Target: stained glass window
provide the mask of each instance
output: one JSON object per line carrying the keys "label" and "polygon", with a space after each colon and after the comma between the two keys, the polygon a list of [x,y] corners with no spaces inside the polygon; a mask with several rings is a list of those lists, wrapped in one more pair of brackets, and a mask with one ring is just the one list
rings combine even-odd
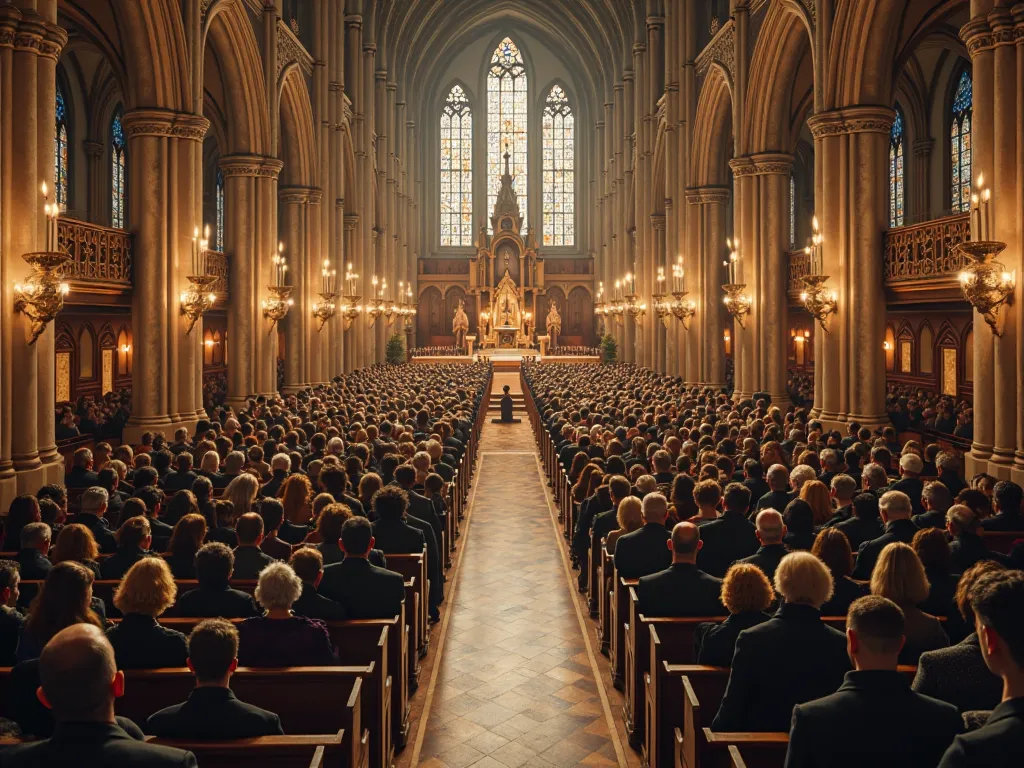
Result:
{"label": "stained glass window", "polygon": [[542,168],[543,244],[550,246],[574,246],[574,117],[567,97],[562,87],[556,84],[548,94],[542,118],[542,139],[543,163]]}
{"label": "stained glass window", "polygon": [[442,246],[473,246],[472,143],[472,110],[464,89],[457,84],[451,88],[442,111],[440,121],[440,237]]}
{"label": "stained glass window", "polygon": [[68,144],[67,107],[62,88],[58,82],[56,91],[55,110],[56,129],[55,134],[55,172],[54,185],[57,204],[64,208],[68,205],[69,152]]}
{"label": "stained glass window", "polygon": [[527,216],[527,161],[528,153],[527,100],[527,76],[522,55],[516,44],[507,36],[499,43],[492,57],[487,81],[488,101],[487,111],[488,127],[488,198],[487,203],[488,221],[496,202],[504,169],[503,155],[507,148],[511,156],[510,171],[514,179],[514,188],[525,228]]}
{"label": "stained glass window", "polygon": [[965,71],[960,76],[952,106],[950,137],[951,165],[951,208],[953,212],[970,212],[971,183],[971,127],[972,105],[972,80],[969,72]]}
{"label": "stained glass window", "polygon": [[796,220],[795,197],[795,177],[791,172],[789,182],[789,241],[791,250],[795,248],[796,238]]}
{"label": "stained glass window", "polygon": [[895,118],[891,129],[889,155],[890,227],[898,227],[903,226],[905,219],[905,206],[904,183],[905,173],[904,128],[903,115],[901,110],[897,105]]}
{"label": "stained glass window", "polygon": [[215,233],[216,241],[214,245],[215,250],[224,251],[225,247],[225,185],[222,171],[218,169],[216,174],[215,191]]}
{"label": "stained glass window", "polygon": [[113,116],[111,125],[111,226],[115,228],[125,228],[125,221],[126,174],[125,139],[121,121],[121,110],[119,107]]}

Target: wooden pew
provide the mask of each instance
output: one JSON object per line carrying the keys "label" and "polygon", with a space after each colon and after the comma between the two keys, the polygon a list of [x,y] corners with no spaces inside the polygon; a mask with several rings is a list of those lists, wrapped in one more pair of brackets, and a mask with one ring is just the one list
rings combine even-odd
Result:
{"label": "wooden pew", "polygon": [[597,577],[600,584],[600,594],[598,598],[598,634],[600,641],[600,649],[603,654],[609,655],[610,651],[611,624],[610,620],[611,602],[611,591],[614,575],[614,566],[613,557],[608,553],[606,544],[602,543],[600,550],[600,559],[597,571]]}
{"label": "wooden pew", "polygon": [[1002,554],[1009,554],[1017,540],[1024,540],[1024,532],[1019,531],[1015,532],[991,531],[988,532],[982,531],[980,535],[988,549],[994,552]]}
{"label": "wooden pew", "polygon": [[629,619],[628,608],[628,592],[631,587],[636,587],[639,579],[627,579],[619,577],[617,569],[614,569],[613,591],[611,597],[610,622],[611,627],[610,642],[610,652],[611,670],[614,687],[619,690],[623,690],[625,683],[625,643],[626,625]]}
{"label": "wooden pew", "polygon": [[587,590],[589,611],[592,618],[600,617],[599,604],[604,586],[599,582],[598,573],[603,541],[595,538],[593,530],[589,533],[589,552],[586,566],[588,570],[587,575]]}
{"label": "wooden pew", "polygon": [[160,739],[148,736],[146,742],[194,752],[202,768],[234,768],[240,765],[251,765],[271,768],[367,768],[366,763],[361,766],[350,766],[345,759],[347,755],[344,749],[345,733],[341,731],[335,734],[268,736],[225,741],[191,741]]}
{"label": "wooden pew", "polygon": [[788,747],[788,733],[727,732],[719,733],[703,728],[688,736],[675,729],[674,734],[676,742],[675,768],[728,768],[732,762],[733,748],[738,753],[741,747],[744,755],[743,763],[751,768],[783,768]]}
{"label": "wooden pew", "polygon": [[429,582],[427,572],[427,556],[425,551],[415,554],[387,554],[388,569],[402,574],[405,579],[416,579],[418,597],[417,606],[408,607],[407,614],[410,625],[415,621],[417,629],[414,635],[416,645],[413,649],[418,653],[420,658],[426,656],[429,644]]}

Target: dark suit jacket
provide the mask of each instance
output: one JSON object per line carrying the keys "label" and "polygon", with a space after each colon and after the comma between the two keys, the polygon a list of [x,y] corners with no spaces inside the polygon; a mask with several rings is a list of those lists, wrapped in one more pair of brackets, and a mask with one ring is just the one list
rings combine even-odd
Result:
{"label": "dark suit jacket", "polygon": [[310,583],[303,583],[302,593],[297,601],[293,604],[292,609],[295,615],[327,621],[344,620],[348,617],[343,605],[320,595]]}
{"label": "dark suit jacket", "polygon": [[7,768],[105,768],[116,765],[120,768],[194,768],[198,765],[193,753],[177,749],[144,743],[136,740],[117,724],[95,723],[61,723],[56,726],[52,736],[44,741],[8,747],[0,756],[0,766]]}
{"label": "dark suit jacket", "polygon": [[[739,560],[736,562],[753,564],[761,569],[770,582],[773,580],[775,572],[781,560],[789,551],[785,544],[775,544],[763,545],[758,548],[754,554]],[[701,531],[702,538],[704,530],[702,526]]]}
{"label": "dark suit jacket", "polygon": [[752,555],[758,551],[760,545],[755,532],[755,527],[742,512],[726,511],[717,519],[700,525],[700,535],[703,545],[697,556],[697,567],[714,577],[722,578],[732,563],[737,560]]}
{"label": "dark suit jacket", "polygon": [[858,598],[869,594],[869,588],[847,577],[834,580],[834,588],[832,598],[821,607],[822,616],[845,616],[851,603]]}
{"label": "dark suit jacket", "polygon": [[698,625],[695,635],[696,664],[724,667],[731,666],[736,640],[740,632],[768,621],[771,617],[767,614],[757,611],[746,611],[730,615],[721,623],[706,622]]}
{"label": "dark suit jacket", "polygon": [[88,513],[81,513],[68,520],[69,524],[74,523],[81,524],[88,528],[93,535],[100,549],[100,552],[105,554],[114,553],[117,548],[117,542],[114,534],[110,531],[105,522],[94,514]]}
{"label": "dark suit jacket", "polygon": [[179,595],[174,606],[168,611],[168,615],[183,617],[193,617],[206,618],[210,617],[233,618],[245,618],[262,615],[262,611],[258,607],[253,596],[241,591],[232,589],[226,585],[222,587],[200,587]]}
{"label": "dark suit jacket", "polygon": [[365,558],[347,557],[343,562],[326,567],[318,590],[321,595],[344,606],[349,619],[392,618],[400,613],[405,594],[404,578],[400,574],[373,566]]}
{"label": "dark suit jacket", "polygon": [[924,483],[918,478],[903,478],[889,486],[889,490],[894,490],[903,492],[910,498],[912,505],[914,514],[920,514],[924,511],[921,506],[921,499]]}
{"label": "dark suit jacket", "polygon": [[25,618],[17,609],[0,607],[0,666],[13,666],[16,662],[16,652]]}
{"label": "dark suit jacket", "polygon": [[784,731],[789,728],[792,706],[828,695],[836,691],[850,667],[845,634],[821,622],[819,611],[810,606],[784,603],[772,619],[740,633],[736,643],[731,671],[725,694],[712,726],[714,731]]}
{"label": "dark suit jacket", "polygon": [[180,632],[163,627],[152,617],[136,613],[129,613],[122,619],[121,623],[107,630],[107,637],[114,649],[117,669],[154,669],[174,667],[184,667],[188,654],[187,641],[185,635]]}
{"label": "dark suit jacket", "polygon": [[239,635],[239,665],[250,667],[329,666],[338,662],[326,627],[322,621],[300,616],[293,616],[286,619],[274,619],[262,617],[245,619],[238,627]]}
{"label": "dark suit jacket", "polygon": [[756,503],[755,508],[755,512],[768,508],[774,509],[781,514],[785,509],[789,502],[796,498],[796,494],[789,492],[784,492],[770,491],[759,499]]}
{"label": "dark suit jacket", "polygon": [[932,528],[940,528],[945,529],[946,525],[946,514],[935,509],[912,516],[912,520],[919,529]]}
{"label": "dark suit jacket", "polygon": [[170,739],[211,739],[222,740],[284,734],[278,715],[238,700],[230,688],[195,688],[184,703],[165,708],[148,717],[145,729],[147,734]]}
{"label": "dark suit jacket", "polygon": [[1006,565],[1006,558],[1000,554],[990,551],[979,535],[963,533],[950,542],[950,567],[953,572],[962,573],[978,562],[984,560],[992,560]]}
{"label": "dark suit jacket", "polygon": [[[720,600],[721,580],[704,572],[694,565],[687,563],[673,563],[666,569],[657,573],[641,577],[637,588],[640,612],[647,616],[677,617],[690,616],[726,616],[727,612]],[[619,539],[615,549],[617,553],[625,537]]]}
{"label": "dark suit jacket", "polygon": [[164,491],[170,496],[180,490],[190,490],[198,475],[193,471],[183,472],[176,470],[166,476],[162,483]]}
{"label": "dark suit jacket", "polygon": [[1003,681],[988,669],[983,658],[977,634],[972,633],[967,639],[950,647],[924,652],[919,658],[917,672],[912,685],[914,691],[952,704],[962,712],[977,710],[992,710],[999,704],[1002,695]]}
{"label": "dark suit jacket", "polygon": [[110,580],[121,579],[135,563],[150,556],[149,552],[138,547],[119,547],[115,554],[104,560],[100,564],[100,574],[102,579]]}
{"label": "dark suit jacket", "polygon": [[295,524],[290,521],[286,520],[282,524],[278,533],[278,537],[289,544],[294,545],[302,543],[309,534],[311,529],[308,526]]}
{"label": "dark suit jacket", "polygon": [[789,768],[834,768],[872,766],[879,768],[932,768],[952,741],[963,729],[963,723],[955,707],[912,691],[902,673],[895,671],[849,671],[837,692],[818,700],[797,705],[792,712],[792,726],[785,766]]}
{"label": "dark suit jacket", "polygon": [[192,580],[196,579],[196,572],[194,560],[194,556],[180,555],[171,555],[165,559],[171,570],[172,574],[176,580]]}
{"label": "dark suit jacket", "polygon": [[19,565],[19,572],[22,581],[27,580],[45,580],[52,567],[50,560],[35,548],[19,550],[16,559]]}
{"label": "dark suit jacket", "polygon": [[281,486],[289,475],[288,471],[282,470],[273,470],[271,479],[266,484],[262,485],[259,491],[259,496],[263,498],[276,498]]}
{"label": "dark suit jacket", "polygon": [[672,554],[665,543],[670,540],[671,534],[662,524],[648,523],[638,530],[618,538],[615,551],[614,560],[618,578],[639,578],[666,569],[672,564]]}
{"label": "dark suit jacket", "polygon": [[426,545],[425,536],[421,530],[411,525],[405,520],[386,520],[380,519],[371,524],[376,546],[386,554],[416,554],[421,553]]}
{"label": "dark suit jacket", "polygon": [[1020,514],[1009,514],[1001,513],[983,522],[984,530],[989,531],[1006,531],[1011,532],[1024,531],[1024,517]]}
{"label": "dark suit jacket", "polygon": [[987,768],[1018,768],[1024,761],[1024,696],[1001,702],[992,712],[985,725],[979,730],[957,736],[939,764],[939,768],[973,768],[977,766]]}
{"label": "dark suit jacket", "polygon": [[83,489],[99,485],[98,474],[94,472],[81,467],[73,467],[69,473],[65,476],[65,484],[68,488],[77,489]]}
{"label": "dark suit jacket", "polygon": [[858,550],[855,570],[852,575],[855,580],[869,580],[874,567],[883,548],[892,542],[901,542],[909,544],[912,540],[914,535],[919,529],[910,519],[890,520],[885,526],[885,531],[881,536],[861,544]]}
{"label": "dark suit jacket", "polygon": [[260,548],[253,546],[239,546],[234,551],[234,567],[232,578],[240,580],[253,580],[258,579],[259,573],[265,567],[276,562],[275,559],[263,552]]}
{"label": "dark suit jacket", "polygon": [[856,552],[862,543],[872,540],[883,534],[885,530],[880,518],[866,519],[855,515],[848,520],[838,523],[835,527],[847,536],[852,550]]}
{"label": "dark suit jacket", "polygon": [[[337,542],[322,542],[316,546],[316,549],[322,553],[324,566],[340,562],[344,559],[345,555]],[[387,568],[386,558],[383,551],[379,548],[375,548],[370,551],[368,559],[371,564],[382,568]]]}

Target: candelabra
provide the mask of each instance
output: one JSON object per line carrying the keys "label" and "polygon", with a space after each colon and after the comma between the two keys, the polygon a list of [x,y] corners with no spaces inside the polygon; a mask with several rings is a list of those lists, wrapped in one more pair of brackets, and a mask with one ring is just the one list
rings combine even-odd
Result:
{"label": "candelabra", "polygon": [[350,262],[347,266],[345,276],[345,292],[342,298],[341,310],[344,323],[344,331],[350,330],[356,318],[362,313],[362,307],[360,304],[361,297],[357,292],[359,275],[353,272],[353,266]]}
{"label": "candelabra", "polygon": [[671,305],[671,310],[673,315],[682,322],[684,329],[689,330],[692,319],[696,311],[696,304],[691,300],[685,298],[689,293],[685,291],[675,291],[672,295],[675,300]]}
{"label": "candelabra", "polygon": [[64,307],[64,298],[70,291],[69,285],[62,280],[62,270],[70,261],[70,257],[58,249],[58,221],[60,210],[58,203],[48,204],[48,187],[44,181],[41,188],[44,199],[44,211],[47,219],[45,251],[24,254],[23,258],[31,268],[32,272],[25,282],[14,284],[14,309],[26,315],[31,322],[31,337],[28,343],[33,345],[48,325]]}
{"label": "candelabra", "polygon": [[262,301],[262,308],[264,316],[271,320],[271,333],[280,320],[284,318],[294,302],[290,297],[294,286],[284,284],[288,267],[283,254],[283,244],[279,244],[277,253],[273,256],[272,261],[275,271],[276,285],[267,286],[272,298]]}
{"label": "candelabra", "polygon": [[313,304],[313,316],[318,322],[318,332],[322,331],[324,326],[336,313],[337,308],[335,302],[337,295],[335,290],[336,270],[331,270],[329,259],[324,259],[323,266],[321,271],[322,281],[320,300]]}
{"label": "candelabra", "polygon": [[656,278],[657,286],[655,293],[652,294],[652,305],[657,317],[662,323],[664,327],[668,328],[668,317],[671,313],[671,304],[665,301],[667,296],[664,291],[665,276],[663,267],[658,267],[658,274]]}
{"label": "candelabra", "polygon": [[963,256],[972,261],[959,275],[962,290],[966,299],[984,318],[986,322],[997,336],[1002,336],[1004,316],[1001,311],[1002,306],[1012,304],[1015,287],[1015,274],[1007,271],[1003,264],[994,260],[1006,247],[1006,243],[995,241],[967,241],[957,246]]}
{"label": "candelabra", "polygon": [[[386,279],[380,284],[376,275],[373,275],[371,281],[375,295],[367,305],[365,310],[369,319],[369,327],[373,327],[376,321],[384,312],[384,306],[383,293],[386,288]],[[379,289],[377,285],[382,285]]]}
{"label": "candelabra", "polygon": [[638,301],[638,297],[634,294],[628,294],[626,297],[626,303],[625,308],[636,324],[640,326],[647,309],[647,303],[642,301]]}
{"label": "candelabra", "polygon": [[811,244],[805,248],[809,263],[809,274],[802,278],[806,288],[801,294],[800,299],[804,306],[811,315],[818,320],[820,326],[825,333],[829,333],[828,323],[830,316],[837,311],[837,293],[824,287],[830,277],[822,274],[823,268],[823,259],[821,251],[821,246],[823,239],[820,233],[818,220],[816,216],[812,220],[812,231]]}
{"label": "candelabra", "polygon": [[727,268],[729,282],[721,287],[725,293],[724,302],[728,311],[734,318],[741,328],[745,328],[745,317],[750,313],[752,302],[750,297],[745,292],[746,284],[737,282],[737,272],[739,257],[739,241],[727,239],[727,246],[730,250],[729,259],[722,264]]}
{"label": "candelabra", "polygon": [[181,313],[186,319],[186,334],[190,335],[197,321],[212,308],[216,300],[216,295],[211,289],[218,278],[214,275],[208,275],[202,274],[185,276],[189,283],[189,287],[179,295]]}
{"label": "candelabra", "polygon": [[615,289],[613,296],[606,309],[606,314],[614,319],[617,325],[622,325],[626,307],[625,303],[621,300],[622,280],[616,280],[614,285]]}

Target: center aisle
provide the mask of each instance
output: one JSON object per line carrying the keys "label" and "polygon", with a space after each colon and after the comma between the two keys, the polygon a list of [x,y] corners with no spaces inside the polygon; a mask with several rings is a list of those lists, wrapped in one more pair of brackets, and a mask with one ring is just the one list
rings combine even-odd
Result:
{"label": "center aisle", "polygon": [[[474,489],[459,563],[445,620],[442,625],[441,653],[431,679],[424,705],[425,728],[417,728],[411,763],[434,768],[519,768],[525,766],[625,765],[627,760],[611,719],[611,707],[599,679],[600,672],[591,647],[586,643],[567,567],[560,550],[528,418],[517,411],[523,422],[515,425],[491,424],[489,419],[483,428]],[[499,398],[502,384],[510,384],[513,394],[520,392],[518,374],[495,373],[493,389]]]}

